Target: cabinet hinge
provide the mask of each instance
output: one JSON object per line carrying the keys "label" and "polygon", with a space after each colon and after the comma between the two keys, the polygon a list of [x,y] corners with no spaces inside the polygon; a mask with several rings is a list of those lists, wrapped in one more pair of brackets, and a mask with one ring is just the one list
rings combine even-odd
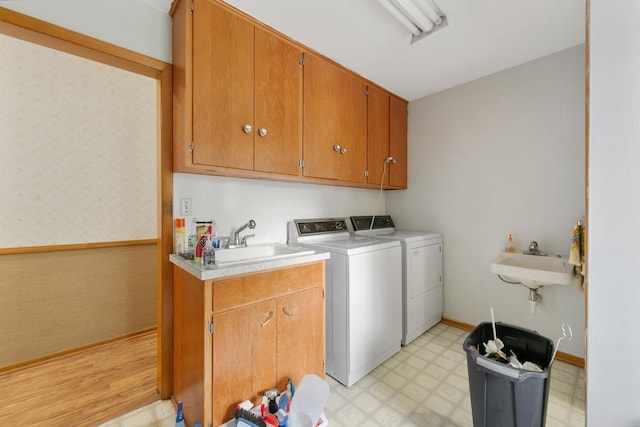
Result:
{"label": "cabinet hinge", "polygon": [[189,10],[190,14],[193,14],[194,9],[194,5],[193,0],[191,0],[189,6]]}
{"label": "cabinet hinge", "polygon": [[304,161],[305,160],[301,159],[299,161],[299,168],[303,168],[304,166]]}
{"label": "cabinet hinge", "polygon": [[364,171],[364,176],[367,177],[369,176],[369,171],[367,170]]}
{"label": "cabinet hinge", "polygon": [[208,322],[208,332],[210,336],[213,335],[213,323],[210,319]]}
{"label": "cabinet hinge", "polygon": [[194,148],[194,144],[192,140],[190,141],[189,142],[189,151],[192,152],[193,152]]}
{"label": "cabinet hinge", "polygon": [[365,88],[365,96],[368,96],[369,95],[368,88],[369,87]]}
{"label": "cabinet hinge", "polygon": [[304,57],[301,56],[299,59],[299,65],[302,67],[304,67]]}

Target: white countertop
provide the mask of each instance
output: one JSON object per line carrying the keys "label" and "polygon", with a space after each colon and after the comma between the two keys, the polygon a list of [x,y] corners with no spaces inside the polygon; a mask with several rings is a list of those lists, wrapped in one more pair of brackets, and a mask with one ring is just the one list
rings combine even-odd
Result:
{"label": "white countertop", "polygon": [[195,262],[184,258],[175,254],[170,254],[170,261],[177,266],[194,276],[200,280],[208,280],[250,273],[258,272],[271,269],[287,267],[299,264],[324,260],[330,257],[329,252],[314,252],[310,254],[307,248],[305,253],[301,255],[295,255],[285,258],[281,258],[270,260],[250,261],[236,264],[205,269]]}

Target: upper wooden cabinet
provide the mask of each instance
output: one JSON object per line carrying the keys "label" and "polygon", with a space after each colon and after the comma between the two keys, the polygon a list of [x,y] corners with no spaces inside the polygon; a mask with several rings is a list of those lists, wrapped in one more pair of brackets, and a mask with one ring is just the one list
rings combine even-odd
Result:
{"label": "upper wooden cabinet", "polygon": [[368,173],[367,182],[385,188],[407,188],[407,102],[390,94],[385,91],[371,85],[368,87],[367,108],[367,167]]}
{"label": "upper wooden cabinet", "polygon": [[318,177],[352,182],[365,183],[366,153],[366,82],[321,57],[307,53],[305,57],[304,72],[304,123],[303,127],[304,155],[304,175],[310,177]]}
{"label": "upper wooden cabinet", "polygon": [[371,84],[364,79],[275,31],[219,0],[175,0],[172,5],[173,39],[174,171],[368,187],[379,186],[385,159],[391,155],[397,161],[386,166],[384,188],[406,188],[406,102]]}
{"label": "upper wooden cabinet", "polygon": [[368,183],[385,186],[389,186],[389,164],[385,163],[386,159],[390,156],[389,143],[390,128],[389,111],[389,99],[390,97],[388,93],[374,86],[369,86],[367,100],[367,157]]}
{"label": "upper wooden cabinet", "polygon": [[408,157],[407,150],[408,142],[407,128],[408,130],[408,102],[402,99],[391,95],[389,101],[390,133],[389,138],[389,151],[390,155],[394,160],[389,166],[389,171],[390,179],[389,183],[391,187],[407,189]]}
{"label": "upper wooden cabinet", "polygon": [[300,161],[302,157],[302,145],[303,71],[301,62],[303,57],[301,50],[256,26],[255,31],[255,119],[255,160],[254,169],[258,171],[280,173],[291,175],[300,175]]}
{"label": "upper wooden cabinet", "polygon": [[183,152],[174,168],[178,171],[195,167],[217,167],[294,175],[300,175],[299,162],[302,158],[302,51],[295,46],[268,32],[216,2],[207,0],[194,0],[192,13],[179,17],[174,12],[174,21],[184,19],[185,25],[174,25],[174,38],[185,40],[178,47],[174,41],[174,55],[184,59],[185,74],[175,76],[186,81],[184,89],[185,109],[189,108],[187,99],[192,98],[192,111],[175,118],[184,122],[179,125],[185,128],[175,142]]}

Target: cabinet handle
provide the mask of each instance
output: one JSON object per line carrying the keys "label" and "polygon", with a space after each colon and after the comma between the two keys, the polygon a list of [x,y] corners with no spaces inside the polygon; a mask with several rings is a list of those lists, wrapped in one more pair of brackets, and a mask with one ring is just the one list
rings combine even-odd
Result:
{"label": "cabinet handle", "polygon": [[262,327],[266,326],[271,320],[273,316],[274,312],[275,311],[271,310],[267,319],[262,323],[259,325]]}
{"label": "cabinet handle", "polygon": [[340,152],[341,154],[345,154],[347,151],[348,150],[344,147],[342,148],[341,148]]}
{"label": "cabinet handle", "polygon": [[259,136],[263,137],[267,135],[267,129],[265,128],[260,128],[258,132]]}
{"label": "cabinet handle", "polygon": [[243,129],[244,133],[248,134],[251,133],[252,129],[252,126],[248,124],[245,124],[243,127]]}
{"label": "cabinet handle", "polygon": [[293,318],[294,314],[289,312],[286,307],[284,307],[283,305],[282,310],[284,313],[286,315]]}
{"label": "cabinet handle", "polygon": [[333,146],[333,150],[336,152],[340,152],[341,148],[339,144],[338,146],[337,144]]}

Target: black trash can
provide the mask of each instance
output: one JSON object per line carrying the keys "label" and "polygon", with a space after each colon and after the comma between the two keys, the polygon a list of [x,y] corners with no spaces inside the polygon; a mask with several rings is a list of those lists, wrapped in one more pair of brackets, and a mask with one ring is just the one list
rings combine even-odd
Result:
{"label": "black trash can", "polygon": [[463,347],[467,355],[467,361],[473,421],[474,427],[543,427],[545,423],[549,390],[550,368],[554,345],[552,341],[533,331],[499,322],[496,325],[496,335],[504,344],[503,352],[508,356],[514,352],[521,363],[527,361],[535,363],[542,368],[542,372],[519,369],[484,356],[485,351],[483,343],[493,339],[492,322],[485,322],[478,325],[464,341]]}

